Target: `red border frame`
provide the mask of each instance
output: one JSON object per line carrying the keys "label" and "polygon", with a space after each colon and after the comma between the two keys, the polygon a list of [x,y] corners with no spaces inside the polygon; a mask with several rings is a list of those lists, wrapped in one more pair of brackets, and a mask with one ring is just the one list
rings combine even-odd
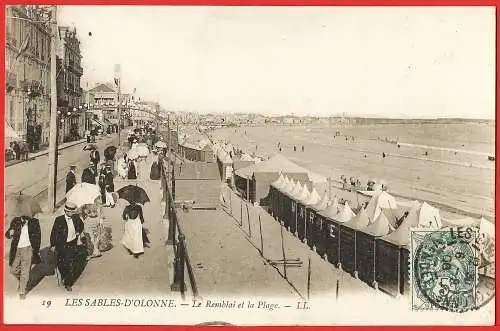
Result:
{"label": "red border frame", "polygon": [[[497,18],[496,25],[496,118],[500,116],[498,96],[499,70],[497,65],[499,58],[498,48],[499,46],[498,33],[500,26],[498,18],[499,14],[499,0],[366,0],[167,0],[130,0],[126,1],[114,0],[67,0],[45,1],[41,0],[21,1],[0,0],[5,14],[5,5],[12,4],[38,4],[77,5],[188,5],[199,6],[203,5],[220,6],[492,6],[496,7],[496,14]],[[11,330],[40,330],[44,331],[61,330],[70,328],[75,331],[80,331],[104,329],[122,331],[140,331],[168,329],[180,330],[191,330],[201,328],[209,328],[213,330],[221,328],[216,326],[133,326],[111,325],[104,326],[92,325],[7,325],[3,324],[3,294],[0,298],[0,329]],[[495,319],[495,325],[479,327],[433,326],[409,326],[405,327],[395,326],[361,326],[351,327],[347,326],[297,327],[280,326],[266,327],[246,327],[226,326],[222,327],[228,331],[244,328],[248,330],[256,331],[260,329],[273,330],[283,330],[291,328],[298,330],[324,330],[333,329],[366,330],[370,329],[385,330],[398,330],[402,328],[409,330],[435,329],[452,331],[459,330],[475,330],[500,329],[497,319]],[[498,167],[495,171],[495,216],[497,216],[500,205],[500,190],[498,186],[499,174]],[[495,153],[499,154],[498,140],[500,136],[497,123],[495,123]],[[4,14],[0,17],[0,36],[5,36]],[[499,296],[495,296],[497,317],[500,312],[500,303]],[[5,66],[1,65],[1,82],[5,85]],[[0,170],[0,185],[4,187],[4,172]],[[3,50],[0,54],[0,63],[5,63],[5,53]],[[5,49],[5,38],[1,38],[0,48]],[[5,106],[4,93],[0,93],[0,101]],[[3,215],[4,202],[1,198],[0,205],[0,211]],[[0,153],[0,164],[4,164],[4,153]],[[4,136],[4,126],[0,125],[0,136]],[[4,255],[4,245],[0,245],[0,256]],[[0,293],[3,293],[3,279],[1,275]],[[496,226],[496,237],[499,239],[500,229]],[[5,110],[0,113],[0,118],[4,120]],[[0,146],[4,147],[4,141],[0,141]],[[500,255],[497,248],[496,259]],[[496,282],[496,291],[500,285]],[[496,273],[500,269],[497,264]],[[3,268],[3,258],[0,264]],[[497,167],[497,160],[494,165]]]}

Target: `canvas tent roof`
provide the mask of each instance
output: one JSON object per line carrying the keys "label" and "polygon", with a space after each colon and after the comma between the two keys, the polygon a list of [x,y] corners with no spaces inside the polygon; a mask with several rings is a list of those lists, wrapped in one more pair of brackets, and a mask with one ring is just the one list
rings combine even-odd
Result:
{"label": "canvas tent roof", "polygon": [[327,194],[325,194],[321,200],[316,204],[312,206],[312,207],[318,211],[323,211],[327,209],[329,203],[329,199]]}
{"label": "canvas tent roof", "polygon": [[278,189],[281,189],[284,184],[285,184],[285,180],[282,174],[280,172],[279,178],[270,185]]}
{"label": "canvas tent roof", "polygon": [[376,237],[379,237],[384,236],[390,233],[394,229],[389,223],[384,213],[380,213],[377,219],[362,231],[369,234],[370,234]]}
{"label": "canvas tent roof", "polygon": [[421,227],[440,228],[442,227],[442,223],[440,214],[438,209],[431,206],[425,202],[423,202],[420,207],[419,214],[419,221],[418,225]]}
{"label": "canvas tent roof", "polygon": [[281,154],[277,154],[267,160],[263,161],[247,167],[240,169],[236,172],[237,175],[244,178],[251,178],[255,172],[267,172],[300,173],[307,173],[309,178],[313,182],[327,182],[326,178],[320,175],[312,173],[307,169],[300,166],[294,163],[282,155]]}
{"label": "canvas tent roof", "polygon": [[315,188],[313,188],[310,194],[308,199],[305,201],[303,202],[307,205],[311,206],[316,205],[319,201],[320,203],[320,197]]}
{"label": "canvas tent roof", "polygon": [[288,177],[285,177],[285,180],[283,185],[281,189],[279,190],[283,193],[290,194],[292,189],[295,187],[295,183],[294,183],[293,179],[289,179]]}
{"label": "canvas tent roof", "polygon": [[335,219],[340,210],[339,209],[338,199],[335,197],[334,199],[324,211],[320,212],[320,215],[333,219]]}
{"label": "canvas tent roof", "polygon": [[377,218],[381,212],[381,208],[390,209],[397,209],[397,204],[395,198],[391,195],[384,191],[380,191],[380,192],[372,197],[367,205],[366,210],[368,217],[373,220]]}
{"label": "canvas tent roof", "polygon": [[296,181],[292,190],[291,190],[289,194],[291,197],[296,199],[300,194],[302,191],[302,186],[301,186],[299,181],[297,181],[297,183]]}
{"label": "canvas tent roof", "polygon": [[356,216],[350,207],[348,202],[345,202],[344,206],[341,211],[337,214],[337,218],[335,220],[342,223],[348,222],[350,220],[354,217]]}
{"label": "canvas tent roof", "polygon": [[309,199],[310,194],[306,184],[304,184],[302,188],[302,190],[299,196],[298,195],[298,199],[300,202],[304,202]]}
{"label": "canvas tent roof", "polygon": [[370,221],[365,209],[363,208],[362,208],[359,213],[346,223],[346,225],[353,229],[358,230],[362,229],[366,227],[370,224]]}
{"label": "canvas tent roof", "polygon": [[[405,246],[409,245],[410,236],[410,232],[411,228],[422,227],[430,227],[428,219],[431,217],[432,219],[439,217],[439,212],[436,208],[432,207],[426,203],[421,203],[415,200],[412,207],[409,212],[408,216],[404,219],[400,226],[392,233],[384,237],[384,239],[393,243],[400,246]],[[434,224],[438,224],[435,221]],[[439,221],[440,223],[440,216]]]}

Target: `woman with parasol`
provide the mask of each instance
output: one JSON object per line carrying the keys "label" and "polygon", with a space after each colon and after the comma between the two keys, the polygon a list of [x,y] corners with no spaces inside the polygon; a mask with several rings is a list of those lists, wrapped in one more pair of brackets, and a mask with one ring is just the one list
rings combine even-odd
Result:
{"label": "woman with parasol", "polygon": [[129,185],[118,190],[119,197],[128,201],[131,204],[125,207],[123,212],[122,217],[125,222],[124,229],[124,234],[121,243],[129,252],[134,258],[138,258],[142,254],[144,254],[144,248],[149,242],[144,230],[143,227],[144,220],[142,208],[139,204],[143,204],[149,200],[149,198],[144,190],[137,186]]}

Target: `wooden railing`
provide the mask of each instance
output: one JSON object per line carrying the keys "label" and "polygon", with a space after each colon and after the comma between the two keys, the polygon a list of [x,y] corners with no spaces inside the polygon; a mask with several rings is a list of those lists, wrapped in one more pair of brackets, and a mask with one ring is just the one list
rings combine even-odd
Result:
{"label": "wooden railing", "polygon": [[175,202],[175,176],[174,165],[168,166],[169,160],[164,160],[161,165],[161,180],[163,196],[165,203],[164,219],[169,219],[167,245],[172,245],[175,257],[173,269],[174,269],[173,281],[171,285],[171,290],[180,292],[183,299],[185,299],[186,290],[185,275],[187,270],[191,291],[194,298],[198,298],[198,291],[195,276],[190,262],[186,240],[179,217]]}

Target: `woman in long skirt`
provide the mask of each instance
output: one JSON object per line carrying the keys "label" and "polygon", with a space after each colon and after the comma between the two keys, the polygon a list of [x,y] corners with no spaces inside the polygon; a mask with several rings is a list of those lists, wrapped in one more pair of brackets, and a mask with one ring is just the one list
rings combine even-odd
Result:
{"label": "woman in long skirt", "polygon": [[86,231],[89,233],[93,247],[93,252],[88,257],[88,259],[96,257],[100,257],[102,255],[99,249],[99,245],[101,237],[102,223],[101,213],[102,209],[99,201],[98,203],[91,205],[84,205],[82,208],[82,214]]}
{"label": "woman in long skirt", "polygon": [[121,242],[129,252],[132,255],[137,259],[140,255],[144,253],[143,229],[142,226],[144,220],[141,206],[134,203],[132,203],[124,208],[122,217],[125,222],[124,230],[124,234]]}
{"label": "woman in long skirt", "polygon": [[136,162],[133,160],[129,160],[128,167],[128,172],[127,177],[129,180],[132,179],[137,179],[137,173]]}
{"label": "woman in long skirt", "polygon": [[117,171],[119,176],[124,179],[127,178],[128,173],[127,154],[124,154],[123,158],[118,159],[117,164]]}

